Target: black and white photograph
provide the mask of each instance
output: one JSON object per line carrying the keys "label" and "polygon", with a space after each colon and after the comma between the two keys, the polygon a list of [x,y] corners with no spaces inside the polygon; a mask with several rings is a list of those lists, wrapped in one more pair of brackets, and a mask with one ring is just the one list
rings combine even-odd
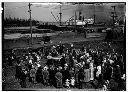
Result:
{"label": "black and white photograph", "polygon": [[70,2],[65,2],[1,2],[2,12],[1,16],[2,26],[1,35],[2,43],[2,66],[1,71],[2,79],[1,77],[2,87],[2,91],[69,91],[67,90],[74,91],[126,91],[126,2],[76,2]]}

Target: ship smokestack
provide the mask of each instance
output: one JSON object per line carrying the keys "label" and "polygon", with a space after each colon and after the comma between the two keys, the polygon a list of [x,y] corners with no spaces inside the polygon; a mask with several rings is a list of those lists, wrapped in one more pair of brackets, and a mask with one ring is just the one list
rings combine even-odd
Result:
{"label": "ship smokestack", "polygon": [[79,15],[79,20],[82,20],[82,14],[80,10]]}

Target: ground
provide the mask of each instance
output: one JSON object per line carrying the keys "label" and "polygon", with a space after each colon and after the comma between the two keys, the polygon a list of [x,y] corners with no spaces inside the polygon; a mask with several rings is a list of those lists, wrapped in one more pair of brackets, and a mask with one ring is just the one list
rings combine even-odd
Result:
{"label": "ground", "polygon": [[[107,44],[103,42],[103,38],[84,38],[83,34],[68,33],[64,33],[66,34],[63,34],[56,36],[51,37],[51,39],[52,43],[49,43],[49,45],[53,44],[57,44],[61,41],[63,43],[65,43],[66,47],[69,47],[69,44],[66,43],[73,43],[75,47],[75,48],[79,48],[84,45],[85,46],[90,46],[92,48],[97,48],[98,45],[99,47],[107,50],[110,49]],[[29,82],[27,82],[27,88],[23,89],[21,88],[19,82],[18,84],[18,80],[16,80],[14,76],[15,74],[15,67],[13,66],[6,66],[6,74],[7,74],[6,78],[6,82],[5,82],[6,84],[5,89],[8,90],[67,90],[65,89],[56,89],[53,87],[47,86],[47,87],[43,85],[38,83],[39,84],[33,84]],[[4,45],[3,49],[7,49],[20,47],[24,48],[23,47],[31,46],[27,43],[27,39],[23,38],[25,39],[20,39],[13,41],[8,40],[4,40],[3,46]],[[116,51],[120,53],[124,53],[124,44],[121,40],[121,42],[113,42],[111,45],[111,47],[115,49]],[[33,41],[33,48],[43,47],[42,46],[40,43],[42,38],[34,38]],[[90,89],[86,88],[88,89],[82,89],[85,90],[103,90],[101,89],[96,89],[92,88]],[[79,90],[77,89],[69,89],[72,90]],[[42,61],[42,65],[44,62],[46,61]]]}

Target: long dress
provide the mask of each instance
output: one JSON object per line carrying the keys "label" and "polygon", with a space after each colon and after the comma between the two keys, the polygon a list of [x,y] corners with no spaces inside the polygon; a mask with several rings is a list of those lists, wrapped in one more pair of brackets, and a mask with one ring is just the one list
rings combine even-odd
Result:
{"label": "long dress", "polygon": [[22,70],[21,66],[17,65],[16,66],[16,72],[15,77],[19,79],[21,76],[20,75]]}
{"label": "long dress", "polygon": [[90,80],[94,80],[94,72],[93,63],[90,63]]}
{"label": "long dress", "polygon": [[84,82],[89,82],[90,80],[90,69],[84,69]]}

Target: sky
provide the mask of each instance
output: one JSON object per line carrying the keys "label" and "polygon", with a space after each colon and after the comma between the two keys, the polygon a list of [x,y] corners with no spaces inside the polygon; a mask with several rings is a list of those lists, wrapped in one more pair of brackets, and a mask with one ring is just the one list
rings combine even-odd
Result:
{"label": "sky", "polygon": [[[118,17],[124,18],[125,13],[126,11],[126,7],[124,3],[111,3],[95,4],[78,4],[64,3],[64,1],[61,5],[62,17],[62,21],[66,21],[71,17],[75,15],[75,11],[77,16],[79,15],[79,11],[81,11],[83,16],[86,18],[93,18],[94,12],[96,15],[96,21],[99,22],[103,22],[112,20],[111,15],[111,13],[113,10],[111,6],[116,6],[116,10]],[[32,3],[31,9],[32,11],[32,19],[34,19],[40,21],[51,22],[55,22],[55,20],[51,13],[52,12],[56,18],[57,19],[58,19],[60,10],[60,3]],[[29,19],[29,15],[28,10],[29,9],[28,4],[30,3],[24,2],[5,2],[4,5],[4,18],[9,18],[7,17],[15,18]],[[94,11],[95,8],[95,13]]]}

